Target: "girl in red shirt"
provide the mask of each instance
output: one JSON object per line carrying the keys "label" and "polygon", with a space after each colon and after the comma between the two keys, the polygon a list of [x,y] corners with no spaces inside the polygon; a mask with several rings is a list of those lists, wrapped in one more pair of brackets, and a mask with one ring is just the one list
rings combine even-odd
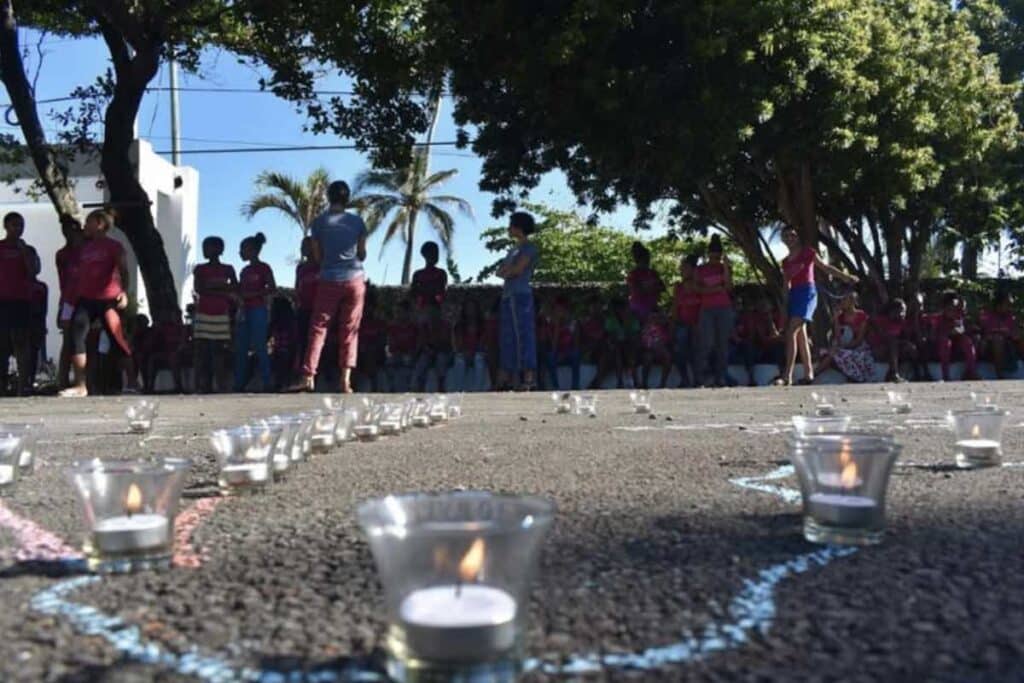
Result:
{"label": "girl in red shirt", "polygon": [[266,298],[276,290],[276,283],[270,266],[260,260],[259,256],[266,239],[262,232],[242,240],[240,247],[240,257],[249,263],[241,270],[239,291],[243,304],[236,330],[235,349],[235,392],[243,392],[249,380],[249,350],[255,354],[262,382],[262,391],[270,391],[272,387],[271,365],[268,350],[269,316]]}
{"label": "girl in red shirt", "polygon": [[1002,289],[995,294],[991,307],[980,314],[982,353],[993,362],[997,376],[1001,379],[1011,377],[1016,373],[1018,367],[1017,346],[1020,336],[1016,320],[1012,310],[1013,300],[1011,293]]}
{"label": "girl in red shirt", "polygon": [[681,377],[681,387],[690,387],[695,385],[697,379],[696,352],[698,345],[699,324],[701,305],[701,295],[697,288],[695,273],[699,260],[698,255],[688,255],[680,260],[679,268],[681,280],[674,288],[673,317],[673,345],[675,361]]}
{"label": "girl in red shirt", "polygon": [[711,364],[710,386],[723,387],[728,384],[727,378],[729,343],[735,322],[735,314],[730,295],[732,287],[731,270],[728,263],[724,258],[724,251],[720,235],[714,234],[708,246],[707,262],[697,268],[695,273],[696,287],[700,297],[699,349],[697,357],[695,382],[700,385],[708,380],[707,365]]}
{"label": "girl in red shirt", "polygon": [[874,362],[871,350],[866,340],[868,328],[868,314],[858,307],[858,296],[854,293],[849,293],[841,302],[833,320],[832,346],[822,357],[815,372],[820,373],[833,366],[852,382],[863,383],[872,380],[874,372]]}
{"label": "girl in red shirt", "polygon": [[425,261],[425,266],[412,274],[410,293],[415,303],[417,314],[417,323],[421,323],[426,319],[429,306],[433,303],[443,306],[448,282],[448,276],[445,270],[436,266],[439,261],[439,247],[436,242],[428,241],[422,245],[420,252]]}
{"label": "girl in red shirt", "polygon": [[888,370],[885,380],[900,383],[905,381],[899,371],[902,361],[909,361],[913,364],[916,376],[918,369],[918,349],[916,344],[910,340],[911,326],[907,318],[908,308],[903,299],[895,298],[887,304],[882,315],[873,316],[869,324],[869,342],[876,360],[888,362]]}
{"label": "girl in red shirt", "polygon": [[215,235],[203,239],[202,249],[206,262],[196,266],[193,271],[196,308],[193,330],[193,364],[196,380],[196,392],[207,393],[213,390],[213,378],[217,379],[217,386],[220,391],[227,391],[231,388],[229,378],[232,310],[238,283],[234,267],[219,261],[225,249],[224,241]]}
{"label": "girl in red shirt", "polygon": [[965,304],[960,295],[952,291],[946,291],[942,297],[942,309],[934,323],[934,335],[937,353],[941,368],[943,381],[950,381],[950,365],[954,351],[957,351],[965,362],[964,380],[977,380],[976,363],[977,359],[975,342],[967,332],[965,321]]}
{"label": "girl in red shirt", "polygon": [[480,307],[475,299],[470,298],[465,300],[454,328],[453,339],[454,344],[456,376],[461,378],[462,391],[479,391],[483,389],[483,381],[487,368],[484,336],[485,332],[484,317]]}
{"label": "girl in red shirt", "polygon": [[803,385],[814,382],[814,374],[809,337],[807,333],[807,324],[812,321],[817,305],[817,292],[815,282],[815,270],[821,270],[832,276],[853,284],[858,283],[858,278],[847,274],[822,261],[813,247],[804,245],[796,229],[788,226],[781,232],[781,239],[789,251],[781,265],[788,292],[788,320],[784,334],[786,347],[786,365],[783,373],[771,383],[777,386],[787,386],[792,384],[796,360],[798,355],[804,368]]}
{"label": "girl in red shirt", "polygon": [[632,313],[642,324],[657,307],[659,297],[666,288],[660,277],[655,270],[651,268],[651,252],[640,242],[634,242],[632,246],[632,254],[635,265],[634,269],[627,275],[628,301]]}
{"label": "girl in red shirt", "polygon": [[60,297],[58,307],[58,327],[63,335],[58,366],[58,389],[65,389],[69,384],[70,360],[72,349],[70,327],[77,297],[72,286],[76,280],[77,260],[78,250],[83,240],[81,225],[71,218],[62,221],[62,230],[65,240],[65,245],[57,251],[55,259],[60,291]]}
{"label": "girl in red shirt", "polygon": [[300,249],[301,259],[295,270],[295,282],[297,346],[296,354],[297,366],[301,364],[306,354],[310,325],[320,272],[320,264],[313,249],[312,238],[308,236],[303,238]]}
{"label": "girl in red shirt", "polygon": [[[88,215],[83,231],[84,241],[78,252],[76,276],[78,280],[72,286],[78,298],[71,324],[72,334],[72,351],[71,362],[74,376],[73,385],[59,393],[64,397],[87,397],[87,339],[93,320],[101,320],[109,337],[131,362],[132,351],[123,331],[119,312],[127,307],[128,299],[122,284],[128,280],[124,250],[121,244],[107,235],[114,222],[112,215],[102,210],[96,210]],[[133,389],[135,383],[130,376],[129,381]]]}

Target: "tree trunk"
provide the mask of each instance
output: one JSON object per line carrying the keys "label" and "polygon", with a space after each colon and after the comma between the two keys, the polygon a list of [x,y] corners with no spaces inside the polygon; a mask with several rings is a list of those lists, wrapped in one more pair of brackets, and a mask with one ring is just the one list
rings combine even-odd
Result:
{"label": "tree trunk", "polygon": [[967,241],[962,244],[961,273],[964,280],[976,280],[978,276],[978,270],[980,251],[976,243]]}
{"label": "tree trunk", "polygon": [[41,182],[62,223],[77,221],[78,207],[73,190],[65,172],[47,141],[38,114],[34,94],[25,72],[18,41],[17,22],[11,0],[4,0],[2,7],[2,26],[0,30],[0,77],[5,85],[27,146]]}
{"label": "tree trunk", "polygon": [[101,27],[114,63],[116,78],[114,93],[106,112],[101,167],[110,195],[111,204],[118,214],[118,226],[126,235],[136,255],[151,311],[170,310],[180,307],[173,276],[161,236],[157,230],[151,209],[151,200],[138,180],[136,164],[131,157],[135,121],[145,89],[158,71],[160,60],[158,47],[152,46],[137,50],[132,57],[121,35],[110,26],[101,22]]}
{"label": "tree trunk", "polygon": [[419,211],[416,209],[411,209],[409,216],[409,220],[406,235],[406,249],[403,264],[402,284],[407,285],[411,283],[412,265],[415,239],[415,229]]}

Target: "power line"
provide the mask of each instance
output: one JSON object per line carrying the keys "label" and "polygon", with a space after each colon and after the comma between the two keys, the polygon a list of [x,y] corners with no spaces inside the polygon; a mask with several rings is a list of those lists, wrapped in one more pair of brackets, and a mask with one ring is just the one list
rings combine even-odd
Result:
{"label": "power line", "polygon": [[[222,148],[196,149],[181,150],[181,155],[256,153],[289,151],[293,152],[302,151],[322,151],[355,150],[359,148],[355,145],[305,145],[301,146],[279,147]],[[459,143],[455,141],[446,141],[444,142],[431,142],[429,147],[448,146],[455,146]],[[165,155],[171,153],[165,149],[155,153]],[[424,143],[415,143],[413,147],[421,147],[428,146]]]}

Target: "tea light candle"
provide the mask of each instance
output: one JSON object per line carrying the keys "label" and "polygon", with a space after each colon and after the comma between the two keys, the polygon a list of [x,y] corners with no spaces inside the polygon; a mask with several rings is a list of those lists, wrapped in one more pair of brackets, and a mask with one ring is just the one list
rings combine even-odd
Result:
{"label": "tea light candle", "polygon": [[401,433],[401,422],[398,420],[382,420],[379,426],[381,435],[395,435]]}
{"label": "tea light candle", "polygon": [[426,415],[414,415],[412,418],[412,425],[416,427],[428,427],[430,424],[430,418]]}
{"label": "tea light candle", "polygon": [[13,483],[15,478],[15,465],[0,464],[0,487],[9,485]]}
{"label": "tea light candle", "polygon": [[221,469],[220,476],[224,483],[231,487],[244,487],[266,483],[269,476],[269,465],[263,461],[258,463],[243,463],[226,465]]}
{"label": "tea light candle", "polygon": [[851,478],[848,474],[845,481],[841,472],[822,472],[817,475],[818,483],[826,487],[842,489],[852,489],[862,485],[863,481],[858,475]]}
{"label": "tea light candle", "polygon": [[874,518],[877,503],[869,497],[843,494],[815,493],[808,498],[808,512],[812,518],[821,523],[833,526],[839,526],[860,527],[869,525]]}
{"label": "tea light candle", "polygon": [[377,425],[358,425],[354,427],[354,432],[357,438],[363,441],[373,441],[377,439],[379,434],[379,429]]}
{"label": "tea light candle", "polygon": [[322,453],[328,452],[335,442],[335,437],[334,433],[323,433],[319,434],[313,434],[311,438],[311,444],[313,452]]}
{"label": "tea light candle", "polygon": [[273,470],[275,475],[282,475],[290,466],[291,460],[287,453],[280,452],[275,452],[273,455]]}
{"label": "tea light candle", "polygon": [[990,439],[976,438],[978,439],[968,439],[957,441],[956,446],[959,452],[969,460],[990,460],[1001,457],[1001,447],[1000,442]]}
{"label": "tea light candle", "polygon": [[139,419],[129,421],[130,430],[135,433],[146,433],[151,429],[152,421],[144,419]]}
{"label": "tea light candle", "polygon": [[440,423],[448,420],[447,411],[442,408],[434,408],[429,414],[429,418],[432,423]]}
{"label": "tea light candle", "polygon": [[450,406],[448,410],[448,415],[450,419],[459,419],[462,415],[462,411],[460,406]]}
{"label": "tea light candle", "polygon": [[816,406],[816,415],[821,417],[834,416],[835,414],[835,408],[833,404],[829,403],[821,403]]}
{"label": "tea light candle", "polygon": [[517,609],[516,601],[510,594],[498,588],[474,584],[458,586],[453,584],[426,588],[413,591],[401,603],[399,613],[409,649],[419,657],[436,660],[486,659],[491,655],[512,649],[515,642],[515,620]]}
{"label": "tea light candle", "polygon": [[99,552],[118,553],[146,550],[163,546],[169,542],[169,521],[166,516],[159,514],[133,514],[113,517],[101,520],[93,528],[93,543]]}

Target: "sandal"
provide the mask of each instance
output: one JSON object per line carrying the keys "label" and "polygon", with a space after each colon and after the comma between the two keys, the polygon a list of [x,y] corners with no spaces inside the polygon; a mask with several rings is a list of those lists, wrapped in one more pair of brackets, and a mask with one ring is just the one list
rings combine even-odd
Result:
{"label": "sandal", "polygon": [[808,386],[813,385],[815,381],[814,378],[802,378],[795,383],[800,386]]}
{"label": "sandal", "polygon": [[315,385],[315,380],[311,377],[302,377],[289,384],[283,391],[286,393],[310,393],[314,391]]}
{"label": "sandal", "polygon": [[788,380],[780,376],[776,376],[769,384],[772,386],[780,387],[783,386],[790,386],[791,382]]}

